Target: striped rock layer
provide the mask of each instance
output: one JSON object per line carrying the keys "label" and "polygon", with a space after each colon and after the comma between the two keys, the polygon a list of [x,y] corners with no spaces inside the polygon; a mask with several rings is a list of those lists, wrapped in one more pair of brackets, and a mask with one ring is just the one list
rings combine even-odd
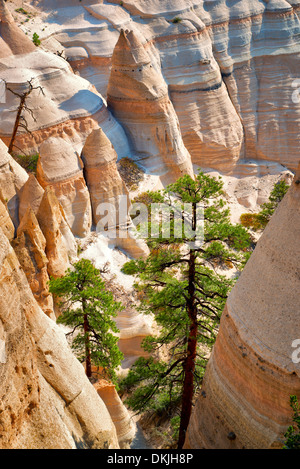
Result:
{"label": "striped rock layer", "polygon": [[[71,6],[69,1],[60,11],[60,2],[52,0],[51,5],[56,8],[56,17],[61,26],[54,36],[65,48],[66,54],[83,77],[89,79],[103,95],[110,94],[109,74],[114,48],[118,40],[118,32],[122,29],[132,31],[143,45],[158,73],[162,73],[169,89],[169,94],[179,120],[183,141],[194,163],[224,171],[240,174],[244,169],[238,162],[250,159],[258,163],[277,162],[295,171],[297,167],[300,129],[299,86],[299,55],[300,51],[299,0],[214,0],[125,0],[121,6],[119,0],[100,3],[91,1],[72,9],[72,32],[64,22],[66,8]],[[124,90],[128,89],[130,75],[133,80],[146,71],[146,63],[141,73],[131,67],[124,74]],[[141,114],[138,109],[134,118],[128,101],[128,129],[132,120],[139,121]],[[34,5],[41,9],[50,11],[50,3],[42,0],[35,0]],[[144,143],[145,152],[158,143],[153,139],[147,143],[147,134]],[[41,33],[48,41],[46,31]],[[142,135],[133,136],[142,140]],[[124,122],[127,120],[123,109]],[[113,110],[117,104],[111,103]],[[160,85],[158,80],[156,84],[159,90]]]}

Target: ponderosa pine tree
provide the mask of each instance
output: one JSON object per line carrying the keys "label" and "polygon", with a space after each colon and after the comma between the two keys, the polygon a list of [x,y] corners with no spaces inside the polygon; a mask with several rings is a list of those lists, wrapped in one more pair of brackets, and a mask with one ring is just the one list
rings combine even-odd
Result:
{"label": "ponderosa pine tree", "polygon": [[72,343],[72,347],[80,361],[85,361],[86,367],[86,373],[89,379],[92,375],[92,365],[98,366],[103,369],[103,376],[116,384],[116,368],[120,365],[123,355],[117,345],[118,339],[116,335],[119,331],[113,318],[121,308],[121,303],[115,301],[111,292],[107,291],[104,281],[101,276],[101,272],[87,259],[82,259],[73,265],[73,269],[68,269],[64,277],[50,280],[50,292],[60,298],[60,307],[63,313],[58,318],[57,322],[74,328],[69,334],[77,333]]}
{"label": "ponderosa pine tree", "polygon": [[[235,281],[220,273],[224,269],[232,268],[241,269],[249,256],[250,239],[246,230],[240,225],[234,225],[230,222],[229,211],[225,204],[221,181],[200,172],[194,181],[189,175],[183,177],[162,192],[150,193],[143,200],[159,202],[172,208],[175,200],[190,206],[192,231],[180,238],[175,233],[175,224],[170,231],[170,237],[165,238],[162,229],[158,238],[149,237],[150,256],[145,260],[141,259],[128,262],[123,268],[124,273],[137,276],[136,288],[141,298],[141,311],[146,314],[153,314],[159,329],[158,336],[146,337],[143,346],[151,354],[149,358],[140,358],[132,367],[127,377],[120,385],[131,394],[126,403],[135,411],[140,412],[149,409],[159,410],[164,409],[174,416],[174,410],[181,408],[178,448],[182,448],[191,414],[195,389],[201,382],[205,368],[208,354],[215,340],[221,315],[229,292]],[[195,243],[195,234],[201,221],[198,216],[197,205],[202,204],[204,212],[204,231],[202,244]],[[163,360],[159,359],[157,353],[164,348],[167,350],[168,358]]]}

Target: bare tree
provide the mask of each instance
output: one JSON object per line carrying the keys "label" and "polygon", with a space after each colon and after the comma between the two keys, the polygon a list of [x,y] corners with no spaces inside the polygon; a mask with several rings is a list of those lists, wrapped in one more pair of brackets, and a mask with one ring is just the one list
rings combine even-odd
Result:
{"label": "bare tree", "polygon": [[34,117],[33,110],[29,108],[26,102],[27,99],[34,90],[39,90],[45,96],[42,86],[34,86],[33,82],[34,78],[31,78],[28,82],[28,89],[22,93],[18,93],[10,88],[6,85],[6,89],[16,96],[20,99],[20,104],[19,104],[16,117],[13,131],[9,146],[8,151],[12,155],[15,144],[14,144],[18,130],[19,128],[23,128],[27,132],[31,134],[31,131],[29,130],[27,121],[25,116],[23,115],[26,110],[31,116],[36,123],[36,118]]}

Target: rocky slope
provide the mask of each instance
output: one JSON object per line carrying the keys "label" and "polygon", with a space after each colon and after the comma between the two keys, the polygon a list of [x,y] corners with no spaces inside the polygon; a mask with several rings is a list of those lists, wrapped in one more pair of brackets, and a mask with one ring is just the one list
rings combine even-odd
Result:
{"label": "rocky slope", "polygon": [[256,248],[229,297],[222,316],[220,330],[205,375],[203,388],[194,410],[188,431],[186,448],[282,448],[283,435],[291,420],[291,410],[289,406],[289,395],[300,395],[300,364],[292,361],[293,342],[300,337],[298,293],[300,286],[299,256],[300,218],[300,165],[299,170],[289,191],[277,209],[259,241]]}

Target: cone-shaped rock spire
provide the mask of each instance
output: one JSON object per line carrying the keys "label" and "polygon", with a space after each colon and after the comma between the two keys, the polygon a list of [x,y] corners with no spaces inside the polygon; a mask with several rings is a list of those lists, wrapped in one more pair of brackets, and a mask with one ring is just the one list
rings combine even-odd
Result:
{"label": "cone-shaped rock spire", "polygon": [[133,32],[125,32],[122,28],[120,34],[120,35],[114,50],[112,60],[115,65],[124,66],[124,67],[146,65],[151,63],[150,58]]}
{"label": "cone-shaped rock spire", "polygon": [[33,173],[30,173],[27,181],[20,192],[19,199],[19,218],[21,221],[27,211],[28,206],[30,206],[34,213],[37,214],[44,192],[44,190],[39,183],[35,177]]}
{"label": "cone-shaped rock spire", "polygon": [[85,175],[91,198],[93,213],[93,219],[95,226],[100,221],[101,217],[100,213],[97,209],[101,203],[112,203],[117,210],[119,196],[123,196],[128,199],[127,209],[130,204],[128,196],[128,191],[123,181],[120,176],[116,165],[117,155],[111,143],[101,128],[98,128],[91,133],[87,139],[82,154],[85,170]]}
{"label": "cone-shaped rock spire", "polygon": [[55,195],[54,190],[51,186],[47,186],[40,205],[37,215],[38,221],[46,241],[46,247],[45,251],[49,261],[48,270],[49,275],[56,278],[64,275],[66,270],[70,267],[69,258],[67,248],[62,235],[61,228],[62,223],[66,223],[64,219],[63,213],[57,198]]}
{"label": "cone-shaped rock spire", "polygon": [[134,153],[138,154],[150,171],[165,177],[167,181],[174,180],[184,173],[193,174],[190,155],[183,143],[177,116],[168,95],[168,88],[162,75],[155,68],[146,49],[133,32],[126,32],[122,30],[114,51],[112,59],[112,66],[108,89],[108,103],[117,119],[122,123],[130,139]]}
{"label": "cone-shaped rock spire", "polygon": [[128,190],[118,171],[116,163],[117,159],[117,155],[111,143],[101,128],[97,128],[88,137],[82,152],[82,158],[84,163],[85,175],[90,194],[92,204],[94,224],[97,226],[97,231],[102,232],[106,231],[106,235],[108,235],[107,229],[110,231],[109,236],[111,241],[134,257],[143,257],[149,253],[148,249],[145,243],[141,240],[136,239],[133,233],[135,231],[128,213],[130,202]]}

